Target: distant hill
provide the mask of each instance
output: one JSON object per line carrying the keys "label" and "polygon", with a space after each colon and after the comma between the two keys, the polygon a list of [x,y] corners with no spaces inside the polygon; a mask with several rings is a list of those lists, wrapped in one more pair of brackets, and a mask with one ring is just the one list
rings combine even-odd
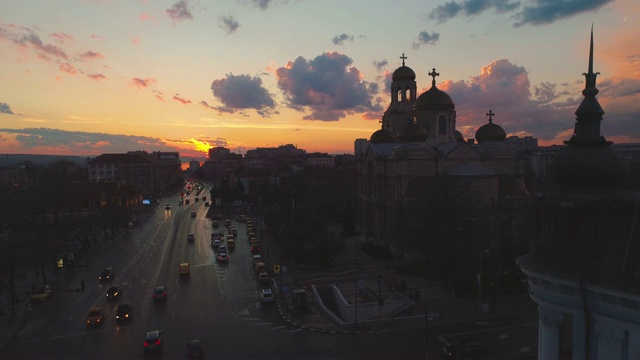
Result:
{"label": "distant hill", "polygon": [[0,154],[0,167],[11,166],[21,163],[25,161],[30,161],[37,165],[45,166],[60,160],[64,160],[71,161],[75,162],[82,166],[87,166],[87,156],[76,156],[54,155],[45,155],[23,154]]}

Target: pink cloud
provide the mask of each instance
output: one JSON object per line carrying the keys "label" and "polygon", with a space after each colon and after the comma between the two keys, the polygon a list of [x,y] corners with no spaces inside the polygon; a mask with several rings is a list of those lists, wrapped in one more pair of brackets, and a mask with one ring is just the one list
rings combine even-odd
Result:
{"label": "pink cloud", "polygon": [[186,105],[187,104],[191,104],[191,100],[185,99],[180,97],[179,94],[175,94],[177,95],[174,95],[173,99]]}
{"label": "pink cloud", "polygon": [[82,61],[88,61],[98,59],[104,59],[104,56],[100,53],[92,51],[86,51],[78,55]]}
{"label": "pink cloud", "polygon": [[73,42],[74,40],[74,38],[72,36],[65,33],[53,33],[52,36],[53,37],[61,43],[69,42]]}
{"label": "pink cloud", "polygon": [[148,21],[153,19],[152,15],[147,13],[141,13],[138,17],[138,19],[142,22]]}
{"label": "pink cloud", "polygon": [[133,78],[132,80],[132,84],[137,87],[140,88],[146,88],[155,83],[156,83],[156,80],[152,78],[143,79],[137,78]]}
{"label": "pink cloud", "polygon": [[71,74],[75,74],[77,73],[77,69],[72,65],[68,63],[63,63],[59,65],[60,70],[67,73]]}
{"label": "pink cloud", "polygon": [[87,76],[92,79],[96,81],[106,80],[106,77],[102,74],[88,74]]}

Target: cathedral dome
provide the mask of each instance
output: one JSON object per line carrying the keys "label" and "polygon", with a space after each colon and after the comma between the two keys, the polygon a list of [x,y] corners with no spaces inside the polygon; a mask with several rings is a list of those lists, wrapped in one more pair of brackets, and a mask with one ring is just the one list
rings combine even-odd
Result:
{"label": "cathedral dome", "polygon": [[401,131],[398,136],[398,140],[401,142],[413,142],[426,141],[427,137],[428,137],[428,133],[424,127],[420,125],[413,122],[408,122],[403,126]]}
{"label": "cathedral dome", "polygon": [[415,81],[416,75],[414,71],[410,68],[406,66],[403,63],[403,65],[394,71],[392,75],[392,81],[396,82],[397,81]]}
{"label": "cathedral dome", "polygon": [[419,96],[416,100],[413,106],[414,111],[420,109],[438,107],[443,107],[452,109],[455,107],[453,101],[450,96],[446,93],[438,89],[433,85],[430,89]]}
{"label": "cathedral dome", "polygon": [[499,125],[493,123],[491,117],[488,123],[482,126],[476,131],[475,138],[479,144],[490,142],[504,142],[506,139],[506,133],[504,129]]}
{"label": "cathedral dome", "polygon": [[371,135],[370,142],[373,143],[391,143],[395,142],[395,140],[392,134],[389,130],[385,129],[381,129],[376,131]]}

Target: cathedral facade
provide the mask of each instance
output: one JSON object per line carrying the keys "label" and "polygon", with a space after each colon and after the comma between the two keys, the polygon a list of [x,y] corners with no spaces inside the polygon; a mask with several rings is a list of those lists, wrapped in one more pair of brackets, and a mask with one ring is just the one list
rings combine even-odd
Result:
{"label": "cathedral facade", "polygon": [[359,164],[358,191],[358,219],[361,232],[366,239],[393,252],[396,257],[409,258],[425,264],[434,276],[450,276],[455,263],[476,258],[485,249],[505,250],[504,246],[521,249],[526,240],[513,229],[521,228],[530,204],[531,198],[522,180],[525,172],[524,165],[515,151],[505,144],[506,131],[493,122],[494,112],[488,111],[489,122],[478,129],[475,142],[465,140],[456,127],[455,105],[451,97],[436,87],[437,69],[431,70],[432,87],[418,97],[415,71],[405,65],[403,54],[403,63],[392,75],[390,105],[383,115],[381,128],[371,135],[368,147]]}

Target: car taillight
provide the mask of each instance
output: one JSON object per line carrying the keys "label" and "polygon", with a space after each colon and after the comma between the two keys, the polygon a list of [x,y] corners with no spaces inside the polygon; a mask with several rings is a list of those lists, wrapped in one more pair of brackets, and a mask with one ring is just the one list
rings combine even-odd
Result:
{"label": "car taillight", "polygon": [[147,341],[144,342],[144,347],[148,347],[149,345]]}
{"label": "car taillight", "polygon": [[157,341],[156,339],[156,345],[160,345],[161,341],[159,338]]}

